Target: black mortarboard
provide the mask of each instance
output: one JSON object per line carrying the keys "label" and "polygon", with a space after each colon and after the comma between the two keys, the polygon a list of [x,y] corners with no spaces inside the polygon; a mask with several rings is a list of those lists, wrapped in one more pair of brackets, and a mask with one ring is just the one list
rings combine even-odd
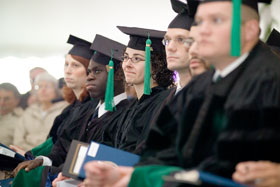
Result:
{"label": "black mortarboard", "polygon": [[266,42],[268,45],[273,46],[280,47],[280,33],[275,29],[273,29],[268,38]]}
{"label": "black mortarboard", "polygon": [[198,1],[192,0],[186,1],[189,3],[187,4],[182,2],[178,0],[171,0],[172,9],[177,13],[178,13],[176,17],[172,20],[168,27],[169,28],[179,28],[183,29],[190,30],[194,20],[194,15],[196,11],[198,5]]}
{"label": "black mortarboard", "polygon": [[125,50],[126,46],[120,43],[105,37],[97,34],[90,48],[91,49],[95,51],[93,56],[92,57],[93,61],[104,65],[108,65],[111,58],[111,56],[112,56],[114,63],[118,63],[122,61],[122,57]]}
{"label": "black mortarboard", "polygon": [[72,35],[69,35],[69,37],[67,41],[67,43],[71,44],[74,46],[69,50],[68,54],[74,55],[86,58],[87,59],[91,59],[93,52],[90,48],[91,43],[85,40],[84,40]]}
{"label": "black mortarboard", "polygon": [[[258,3],[265,3],[270,4],[272,0],[242,0],[242,4],[245,5],[246,5],[252,8],[258,12]],[[208,2],[223,1],[234,1],[232,0],[198,0],[203,3],[204,2]]]}
{"label": "black mortarboard", "polygon": [[266,42],[266,44],[268,44],[276,53],[280,54],[280,33],[275,29],[273,29],[268,38]]}
{"label": "black mortarboard", "polygon": [[128,35],[130,35],[130,39],[128,45],[126,46],[133,49],[145,51],[146,43],[146,41],[148,38],[149,37],[152,43],[151,45],[152,51],[161,51],[162,47],[163,49],[162,40],[166,32],[165,31],[161,31],[148,29],[133,27],[131,27],[117,26],[118,29],[124,33]]}
{"label": "black mortarboard", "polygon": [[177,0],[171,0],[171,4],[172,8],[176,13],[180,13],[188,9],[187,4],[182,2],[183,1]]}

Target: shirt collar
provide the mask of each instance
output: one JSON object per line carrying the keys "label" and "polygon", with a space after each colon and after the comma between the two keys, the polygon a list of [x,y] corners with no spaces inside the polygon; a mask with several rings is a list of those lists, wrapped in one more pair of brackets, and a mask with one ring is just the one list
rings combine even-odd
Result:
{"label": "shirt collar", "polygon": [[[118,95],[114,97],[114,103],[115,107],[117,105],[123,100],[127,99],[127,95],[124,91],[124,93]],[[107,110],[105,110],[105,103],[104,101],[101,105],[101,101],[100,101],[97,107],[98,109],[98,118],[99,118],[107,112]]]}
{"label": "shirt collar", "polygon": [[178,92],[179,92],[182,88],[180,84],[180,82],[179,80],[176,88],[175,96]]}
{"label": "shirt collar", "polygon": [[178,73],[178,78],[176,90],[175,95],[182,89],[182,87],[180,83],[180,77]]}
{"label": "shirt collar", "polygon": [[224,78],[225,77],[233,71],[243,63],[247,57],[248,57],[249,53],[246,53],[244,54],[238,58],[233,62],[225,68],[222,70],[216,70],[214,74],[213,79],[214,83],[216,81],[218,77]]}

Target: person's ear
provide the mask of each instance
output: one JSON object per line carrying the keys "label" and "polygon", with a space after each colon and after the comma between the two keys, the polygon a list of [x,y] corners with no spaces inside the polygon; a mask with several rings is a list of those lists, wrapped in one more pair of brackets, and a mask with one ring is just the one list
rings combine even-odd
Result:
{"label": "person's ear", "polygon": [[110,69],[109,66],[109,65],[106,65],[106,70],[108,74]]}
{"label": "person's ear", "polygon": [[244,35],[246,41],[250,41],[254,40],[259,37],[260,31],[259,26],[259,22],[257,20],[253,19],[252,20],[246,21],[246,23],[244,25],[245,32]]}

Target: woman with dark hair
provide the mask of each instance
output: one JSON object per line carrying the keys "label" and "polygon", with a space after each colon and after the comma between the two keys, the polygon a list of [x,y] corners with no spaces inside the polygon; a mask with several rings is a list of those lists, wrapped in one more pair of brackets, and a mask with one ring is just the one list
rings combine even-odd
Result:
{"label": "woman with dark hair", "polygon": [[[140,153],[140,150],[137,149],[144,141],[150,128],[151,121],[157,114],[161,104],[168,95],[167,88],[173,85],[173,72],[167,69],[166,55],[164,47],[161,42],[161,41],[165,33],[166,32],[139,28],[123,27],[118,26],[119,29],[126,34],[130,35],[130,40],[123,57],[122,67],[124,72],[126,82],[133,85],[136,92],[137,98],[121,117],[118,123],[118,130],[115,137],[115,147],[131,152]],[[150,76],[145,73],[145,60],[148,60],[145,51],[146,41],[148,38],[148,34],[152,43],[150,49],[151,49],[150,68]],[[152,92],[144,93],[144,88],[147,83],[148,80],[149,82],[148,90],[150,87]]]}

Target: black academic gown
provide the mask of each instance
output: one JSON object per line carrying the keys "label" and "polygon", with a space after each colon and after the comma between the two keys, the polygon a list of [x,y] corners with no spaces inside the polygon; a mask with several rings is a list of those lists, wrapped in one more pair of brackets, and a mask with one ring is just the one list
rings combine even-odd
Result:
{"label": "black academic gown", "polygon": [[[98,102],[94,100],[94,101],[88,99],[83,102],[80,102],[76,101],[72,106],[64,110],[63,116],[61,116],[55,120],[55,125],[54,125],[50,135],[54,134],[52,131],[56,131],[53,129],[57,129],[57,140],[54,144],[51,152],[48,156],[52,161],[54,166],[58,166],[63,163],[64,163],[68,150],[73,139],[78,139],[79,137],[81,128],[83,123],[87,122],[94,112]],[[67,118],[62,117],[67,115]]]}
{"label": "black academic gown", "polygon": [[135,153],[140,154],[142,149],[141,148],[143,143],[146,139],[151,126],[152,119],[157,116],[163,102],[169,94],[170,92],[165,89],[167,88],[159,87],[153,87],[152,90],[151,95],[143,95],[139,100],[135,100],[131,105],[124,113],[118,123],[118,130],[117,134],[115,138],[115,147],[124,150]]}
{"label": "black academic gown", "polygon": [[89,123],[83,125],[82,130],[81,129],[79,140],[85,142],[89,143],[93,141],[107,145],[112,146],[113,146],[113,143],[116,132],[117,122],[124,111],[128,107],[129,103],[129,102],[126,98],[116,105],[116,110],[112,112],[108,111],[99,118],[97,117],[91,119]]}
{"label": "black academic gown", "polygon": [[[142,161],[150,164],[157,163],[163,164],[176,165],[186,169],[197,168],[230,178],[234,170],[235,166],[238,162],[252,160],[270,160],[276,162],[280,162],[280,154],[278,150],[280,143],[280,80],[280,60],[262,41],[257,44],[243,63],[226,77],[216,83],[212,82],[214,70],[207,72],[197,77],[176,96],[175,106],[183,112],[175,114],[168,123],[161,126],[171,128],[172,124],[176,125],[178,129],[177,133],[173,133],[167,134],[167,130],[162,127],[158,142],[166,138],[168,143],[174,143],[177,145],[172,148],[161,146],[160,152],[169,151],[170,155],[165,157],[154,153],[150,154],[152,158],[147,157]],[[149,136],[146,147],[150,151],[148,143],[153,141],[155,137]],[[172,140],[172,136],[176,136],[176,141]]]}
{"label": "black academic gown", "polygon": [[141,148],[142,148],[141,153],[141,159],[137,166],[155,164],[162,165],[178,165],[178,163],[175,146],[176,139],[177,133],[177,123],[182,113],[184,100],[182,100],[183,98],[177,96],[179,93],[175,96],[176,88],[172,88],[169,95],[164,104],[163,104],[157,117],[152,120],[152,126],[144,143]]}
{"label": "black academic gown", "polygon": [[79,113],[83,113],[87,112],[88,109],[93,108],[93,109],[97,106],[98,102],[98,100],[91,100],[90,102],[90,98],[88,98],[81,102],[77,100],[73,103],[65,108],[60,115],[55,118],[53,125],[48,136],[53,138],[53,142],[55,143],[58,138],[59,137],[63,136],[63,134],[68,127],[72,122],[80,119]]}

